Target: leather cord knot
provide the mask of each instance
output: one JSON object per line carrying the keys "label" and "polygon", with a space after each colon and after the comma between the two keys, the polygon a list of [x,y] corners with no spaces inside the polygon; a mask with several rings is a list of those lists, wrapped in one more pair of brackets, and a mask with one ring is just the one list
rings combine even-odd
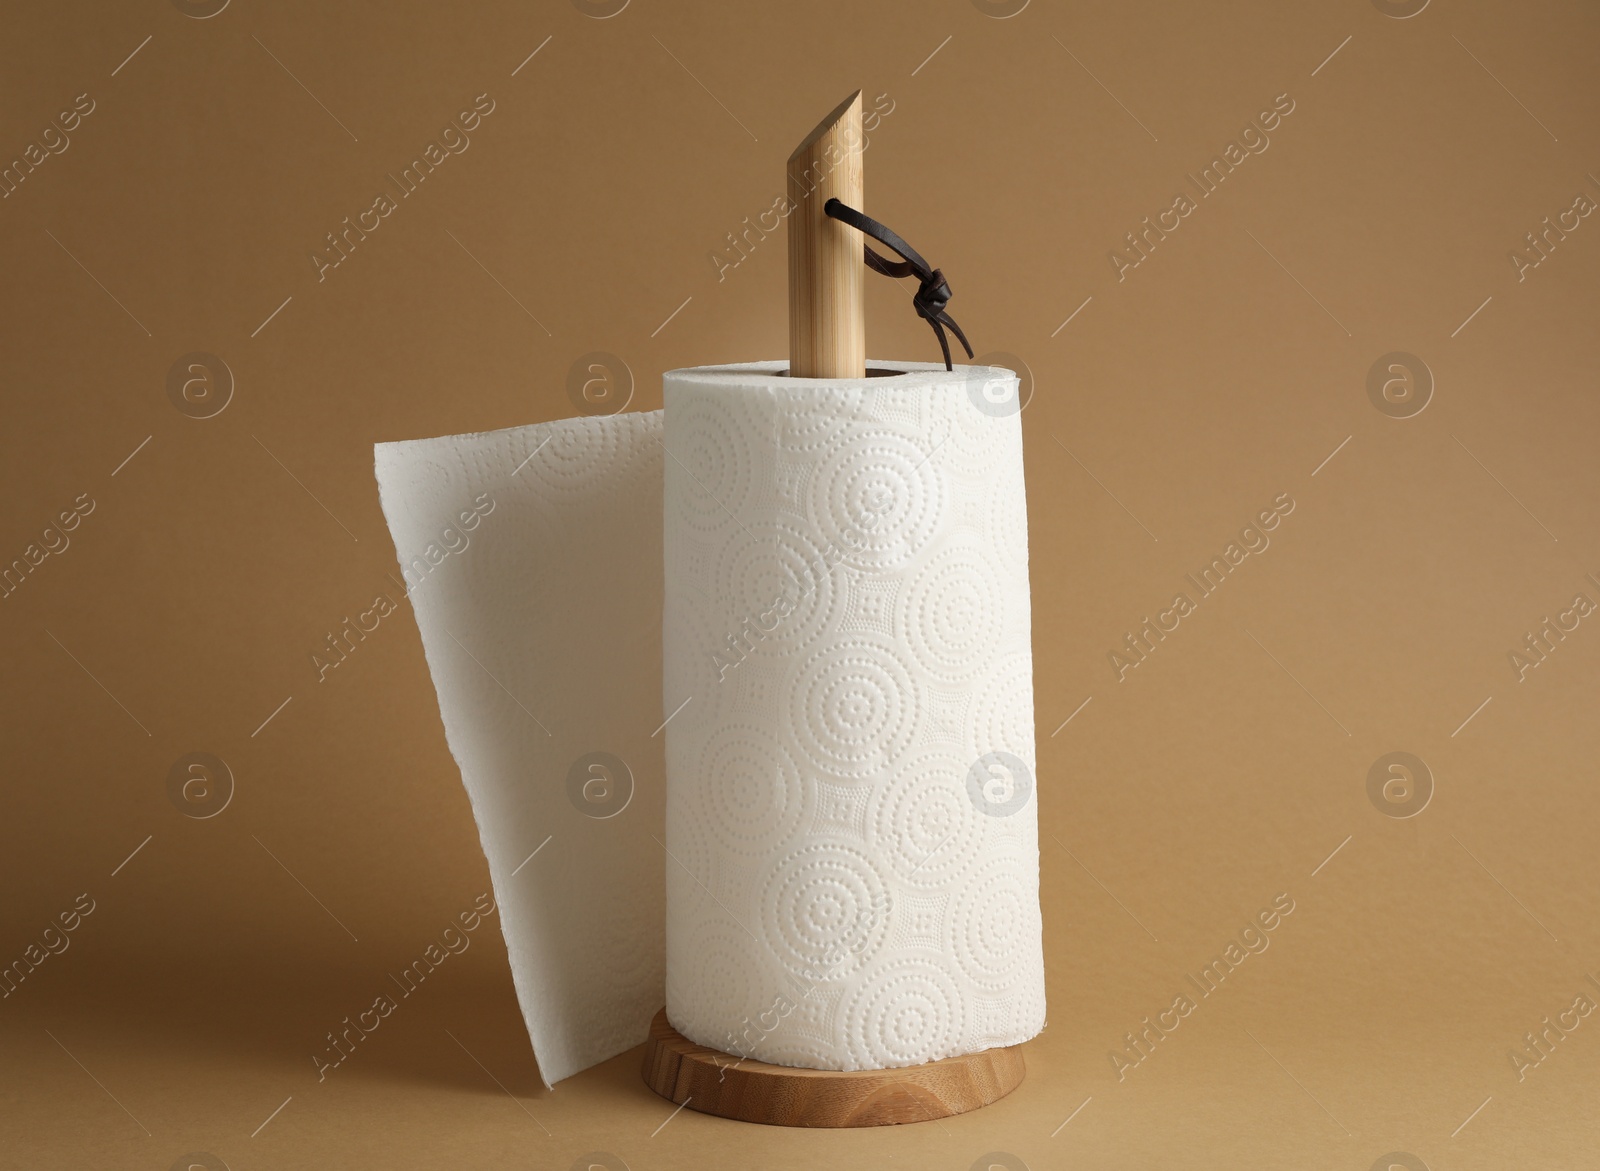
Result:
{"label": "leather cord knot", "polygon": [[864,261],[872,271],[894,278],[915,276],[920,283],[912,303],[919,316],[929,322],[939,340],[947,371],[953,369],[949,345],[944,331],[947,326],[957,337],[969,358],[975,355],[960,326],[944,310],[953,295],[942,271],[931,267],[919,253],[890,228],[831,197],[824,205],[825,214],[874,238],[900,255],[904,260],[892,261],[864,244]]}

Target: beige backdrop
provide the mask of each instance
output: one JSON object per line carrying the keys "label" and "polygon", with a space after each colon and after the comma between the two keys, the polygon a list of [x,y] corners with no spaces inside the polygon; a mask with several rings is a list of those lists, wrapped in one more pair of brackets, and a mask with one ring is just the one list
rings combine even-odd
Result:
{"label": "beige backdrop", "polygon": [[[21,1165],[159,1168],[204,1151],[231,1167],[565,1167],[594,1150],[645,1167],[1573,1166],[1600,1142],[1596,801],[1600,482],[1594,462],[1600,124],[1592,87],[1600,17],[1589,3],[1366,0],[1151,5],[1019,3],[627,4],[341,5],[149,0],[110,8],[81,2],[8,9],[0,123],[5,418],[0,461],[6,781],[0,824],[3,964],[43,959],[0,1003],[0,1146]],[[518,1015],[494,919],[321,1082],[311,1057],[488,888],[475,828],[445,743],[414,623],[404,603],[318,679],[329,636],[399,588],[372,475],[372,443],[567,417],[574,361],[604,350],[632,371],[631,410],[659,407],[661,370],[785,354],[782,235],[729,244],[780,193],[784,158],[816,120],[856,86],[885,107],[866,156],[867,205],[943,266],[978,352],[1017,355],[1035,388],[1024,418],[1031,517],[1049,1022],[1018,1093],[970,1117],[872,1132],[796,1133],[674,1112],[639,1082],[637,1050],[543,1092]],[[926,361],[936,344],[890,281],[868,277],[870,354]],[[1209,996],[1189,983],[1277,897],[1292,908]],[[438,165],[410,195],[390,183],[433,143]],[[1220,557],[1211,596],[1185,578]]]}

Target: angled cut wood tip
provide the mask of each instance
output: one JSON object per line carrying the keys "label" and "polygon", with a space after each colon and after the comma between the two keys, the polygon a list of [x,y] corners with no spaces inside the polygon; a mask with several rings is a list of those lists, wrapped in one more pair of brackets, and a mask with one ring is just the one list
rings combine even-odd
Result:
{"label": "angled cut wood tip", "polygon": [[828,114],[795,150],[785,165],[789,270],[790,372],[796,377],[857,379],[865,377],[864,307],[862,298],[863,240],[861,233],[827,217],[825,210],[829,197],[856,209],[863,207],[863,123],[861,93],[858,89]]}
{"label": "angled cut wood tip", "polygon": [[823,136],[830,133],[843,123],[850,122],[859,125],[861,118],[861,95],[862,91],[858,89],[821,120],[791,154],[790,161],[794,161],[807,151]]}

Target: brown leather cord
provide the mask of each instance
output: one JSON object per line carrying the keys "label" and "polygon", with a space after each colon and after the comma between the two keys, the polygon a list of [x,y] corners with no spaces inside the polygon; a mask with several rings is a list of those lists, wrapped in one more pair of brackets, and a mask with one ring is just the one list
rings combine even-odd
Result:
{"label": "brown leather cord", "polygon": [[975,354],[959,326],[944,309],[953,295],[941,271],[930,267],[920,254],[890,228],[831,197],[824,206],[825,214],[874,238],[903,257],[903,261],[891,261],[864,244],[865,264],[874,271],[893,278],[916,276],[920,287],[912,299],[916,312],[931,325],[940,343],[947,370],[953,369],[949,345],[944,330],[946,326],[954,333],[970,358]]}

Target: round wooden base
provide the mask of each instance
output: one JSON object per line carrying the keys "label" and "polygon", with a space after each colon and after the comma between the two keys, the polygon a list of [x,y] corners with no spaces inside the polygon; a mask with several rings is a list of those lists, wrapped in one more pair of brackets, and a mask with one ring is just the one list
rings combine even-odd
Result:
{"label": "round wooden base", "polygon": [[839,1128],[900,1124],[946,1117],[980,1108],[1005,1096],[1023,1082],[1025,1067],[1020,1044],[903,1068],[842,1072],[773,1065],[733,1056],[689,1041],[670,1025],[664,1009],[653,1020],[642,1066],[643,1080],[658,1095],[697,1111],[743,1121],[774,1125]]}

